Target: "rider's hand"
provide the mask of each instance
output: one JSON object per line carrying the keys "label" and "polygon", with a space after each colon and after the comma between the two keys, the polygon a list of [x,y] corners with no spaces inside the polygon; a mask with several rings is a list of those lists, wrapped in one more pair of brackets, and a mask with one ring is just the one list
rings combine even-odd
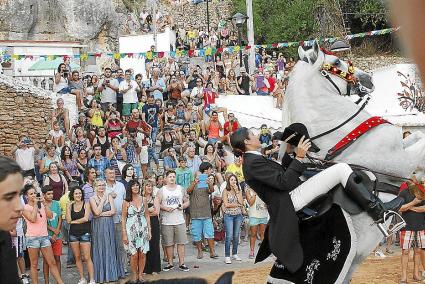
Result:
{"label": "rider's hand", "polygon": [[300,159],[304,159],[308,150],[311,146],[310,140],[309,139],[305,139],[305,136],[302,136],[295,150],[296,158]]}

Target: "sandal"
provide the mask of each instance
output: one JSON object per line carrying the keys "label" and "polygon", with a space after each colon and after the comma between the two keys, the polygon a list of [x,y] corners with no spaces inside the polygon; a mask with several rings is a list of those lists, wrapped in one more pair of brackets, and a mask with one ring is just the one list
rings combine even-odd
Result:
{"label": "sandal", "polygon": [[197,259],[202,259],[203,257],[203,253],[200,254],[198,253]]}
{"label": "sandal", "polygon": [[210,255],[210,258],[214,259],[218,259],[220,257],[216,254],[212,254],[214,255]]}

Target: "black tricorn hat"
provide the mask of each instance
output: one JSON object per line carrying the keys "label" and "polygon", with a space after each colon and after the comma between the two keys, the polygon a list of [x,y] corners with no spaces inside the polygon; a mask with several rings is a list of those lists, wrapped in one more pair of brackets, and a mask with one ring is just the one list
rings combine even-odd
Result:
{"label": "black tricorn hat", "polygon": [[[285,141],[285,142],[294,146],[297,146],[299,142],[303,135],[305,139],[309,139],[311,137],[310,136],[307,129],[305,125],[301,123],[293,123],[284,129],[283,133],[281,132],[276,132],[274,135],[280,139],[281,141]],[[319,152],[320,148],[315,145],[312,141],[310,141],[311,145],[311,146],[308,151],[315,152]]]}

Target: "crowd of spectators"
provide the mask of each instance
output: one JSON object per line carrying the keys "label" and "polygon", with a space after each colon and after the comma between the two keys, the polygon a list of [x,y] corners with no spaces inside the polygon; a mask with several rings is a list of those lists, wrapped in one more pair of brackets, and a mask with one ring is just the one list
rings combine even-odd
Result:
{"label": "crowd of spectators", "polygon": [[[278,89],[278,76],[285,76],[286,69],[266,68],[267,60],[263,58],[254,75],[248,74],[244,68],[239,68],[237,77],[230,55],[224,54],[225,59],[203,66],[186,65],[171,58],[154,58],[147,67],[150,71],[148,79],[130,70],[105,68],[101,75],[83,76],[76,70],[70,70],[69,62],[61,63],[55,78],[55,92],[75,95],[79,109],[78,121],[71,126],[69,113],[62,98],[58,98],[50,121],[51,129],[42,145],[35,145],[29,136],[21,136],[13,152],[26,177],[25,194],[21,197],[26,209],[15,233],[18,261],[22,277],[26,281],[25,265],[22,265],[24,250],[28,253],[32,283],[37,283],[37,261],[40,250],[44,257],[44,275],[47,280],[50,273],[60,284],[62,244],[69,246],[66,262],[69,267],[76,265],[82,283],[86,283],[84,268],[88,273],[89,283],[115,281],[131,272],[131,281],[142,281],[145,273],[157,273],[174,269],[174,250],[177,250],[179,270],[189,271],[185,263],[185,249],[189,235],[197,249],[199,260],[207,250],[212,259],[219,258],[220,253],[215,250],[216,242],[222,241],[225,245],[224,260],[227,265],[244,257],[254,258],[255,240],[262,239],[268,215],[266,206],[244,182],[241,157],[226,158],[231,152],[229,136],[241,126],[235,114],[223,107],[218,107],[215,100],[220,96],[235,95],[274,95]],[[280,146],[266,125],[262,125],[260,136],[266,158],[276,159]],[[238,255],[238,245],[241,240],[250,241],[250,254],[245,256]],[[161,250],[166,265],[161,268]]]}

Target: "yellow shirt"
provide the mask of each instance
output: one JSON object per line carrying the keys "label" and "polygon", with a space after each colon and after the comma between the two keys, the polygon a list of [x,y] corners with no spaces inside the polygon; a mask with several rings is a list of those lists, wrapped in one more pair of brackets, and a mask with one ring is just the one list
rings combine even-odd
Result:
{"label": "yellow shirt", "polygon": [[65,194],[60,198],[59,203],[61,208],[62,216],[62,220],[64,220],[66,219],[66,215],[67,205],[70,200],[69,201],[69,196],[67,193]]}
{"label": "yellow shirt", "polygon": [[242,166],[237,166],[237,165],[233,163],[229,165],[228,166],[226,172],[227,173],[233,173],[237,178],[239,183],[245,181],[242,169]]}

